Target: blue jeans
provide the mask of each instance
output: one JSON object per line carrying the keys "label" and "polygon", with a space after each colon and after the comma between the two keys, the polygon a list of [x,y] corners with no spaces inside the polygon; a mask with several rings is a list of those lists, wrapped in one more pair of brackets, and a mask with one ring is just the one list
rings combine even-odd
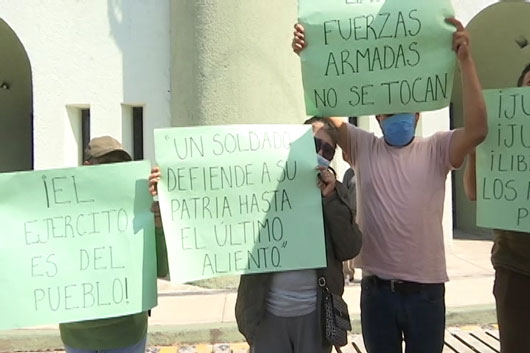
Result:
{"label": "blue jeans", "polygon": [[401,353],[403,339],[405,343],[405,353],[439,353],[443,351],[445,324],[445,287],[443,283],[423,285],[408,283],[404,285],[391,285],[390,281],[383,281],[374,276],[370,276],[362,279],[361,306],[361,319],[363,339],[368,353]]}
{"label": "blue jeans", "polygon": [[113,349],[97,350],[88,350],[72,348],[65,345],[65,352],[68,353],[145,353],[146,347],[146,336],[141,341],[131,346]]}

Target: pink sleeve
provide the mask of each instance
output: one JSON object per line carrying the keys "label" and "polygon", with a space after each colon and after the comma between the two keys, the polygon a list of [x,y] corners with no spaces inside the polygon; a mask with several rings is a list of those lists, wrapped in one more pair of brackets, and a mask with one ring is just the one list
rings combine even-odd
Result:
{"label": "pink sleeve", "polygon": [[350,165],[356,165],[359,153],[362,153],[366,148],[368,143],[376,137],[371,133],[348,123],[347,127],[348,129],[347,139],[346,160]]}
{"label": "pink sleeve", "polygon": [[436,140],[436,146],[437,160],[441,161],[441,166],[446,173],[457,168],[451,165],[450,158],[450,146],[454,131],[455,130],[450,130],[452,131],[447,131],[437,132],[434,136]]}

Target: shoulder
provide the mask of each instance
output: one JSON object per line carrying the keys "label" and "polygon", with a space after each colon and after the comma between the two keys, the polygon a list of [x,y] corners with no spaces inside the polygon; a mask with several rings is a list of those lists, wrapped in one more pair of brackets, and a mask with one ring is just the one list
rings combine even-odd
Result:
{"label": "shoulder", "polygon": [[443,167],[443,173],[455,168],[450,161],[450,148],[453,136],[454,136],[455,130],[448,131],[440,131],[425,139],[427,142],[427,149],[429,152],[432,159],[438,163]]}
{"label": "shoulder", "polygon": [[347,128],[348,134],[350,137],[361,138],[376,139],[376,138],[373,132],[368,131],[358,127],[352,124],[347,124]]}
{"label": "shoulder", "polygon": [[439,131],[429,136],[425,137],[417,137],[415,143],[418,145],[429,148],[437,149],[441,148],[448,147],[451,141],[454,131],[453,129],[449,131]]}
{"label": "shoulder", "polygon": [[435,133],[431,136],[429,137],[433,142],[438,143],[450,143],[452,137],[455,131],[456,130],[449,130],[447,131],[439,131]]}

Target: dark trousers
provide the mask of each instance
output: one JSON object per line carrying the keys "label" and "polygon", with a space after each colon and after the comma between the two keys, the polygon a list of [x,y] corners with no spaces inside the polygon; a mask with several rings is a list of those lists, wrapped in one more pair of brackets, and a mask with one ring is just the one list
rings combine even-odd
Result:
{"label": "dark trousers", "polygon": [[362,279],[361,306],[361,320],[364,343],[369,353],[401,353],[403,341],[405,341],[405,353],[439,353],[443,351],[445,324],[445,287],[443,283],[433,284],[397,283],[381,280],[374,276],[370,276]]}
{"label": "dark trousers", "polygon": [[528,351],[530,346],[530,276],[526,276],[503,268],[497,268],[495,274],[495,280],[493,292],[495,296],[501,348],[501,353],[519,353]]}
{"label": "dark trousers", "polygon": [[331,353],[331,347],[323,338],[318,310],[316,310],[308,315],[293,317],[278,317],[266,312],[264,319],[257,329],[255,341],[251,347],[251,353]]}

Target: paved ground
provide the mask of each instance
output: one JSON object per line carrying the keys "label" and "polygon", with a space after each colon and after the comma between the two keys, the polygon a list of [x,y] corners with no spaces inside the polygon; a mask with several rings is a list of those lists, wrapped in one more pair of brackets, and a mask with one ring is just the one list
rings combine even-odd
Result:
{"label": "paved ground", "polygon": [[[500,346],[497,328],[493,326],[487,327],[468,326],[457,328],[448,328],[445,335],[445,343],[443,353],[500,353]],[[248,353],[248,345],[245,343],[226,343],[213,345],[208,344],[190,345],[185,345],[165,347],[150,347],[147,353],[244,353]],[[361,335],[351,335],[347,346],[341,348],[343,353],[367,353]]]}
{"label": "paved ground", "polygon": [[[446,303],[449,313],[458,312],[464,309],[476,310],[482,307],[492,308],[494,304],[494,299],[492,292],[494,273],[490,261],[491,241],[475,241],[455,240],[451,247],[447,249],[447,264],[450,280],[446,287]],[[234,309],[236,295],[235,291],[201,290],[187,286],[172,286],[166,283],[160,286],[161,295],[159,299],[159,306],[153,310],[153,315],[150,321],[152,325],[196,324],[218,322],[224,323],[235,322]],[[357,283],[346,287],[344,297],[349,306],[350,314],[354,317],[360,315],[360,287]],[[193,305],[200,302],[199,306]]]}
{"label": "paved ground", "polygon": [[[457,328],[448,328],[445,337],[445,344],[443,353],[500,353],[500,346],[498,338],[498,330],[493,326],[488,327],[469,326]],[[185,344],[169,346],[149,346],[146,353],[248,353],[249,349],[248,345],[242,341],[235,343],[203,344],[197,344],[193,345]],[[366,353],[361,335],[351,335],[349,339],[349,343],[341,349],[343,353]],[[65,351],[52,351],[55,353],[62,353]]]}
{"label": "paved ground", "polygon": [[[186,285],[172,285],[167,282],[159,281],[159,306],[153,309],[149,327],[149,338],[150,346],[188,347],[187,344],[203,343],[205,348],[199,348],[198,352],[208,352],[209,346],[224,347],[229,343],[243,341],[235,324],[234,309],[236,294],[234,290],[215,290]],[[495,323],[494,299],[492,292],[494,273],[489,260],[491,247],[491,241],[465,240],[454,240],[447,250],[447,263],[450,280],[446,287],[447,323],[451,328],[469,324],[484,325]],[[0,352],[17,351],[53,350],[62,348],[56,325],[0,332]],[[346,287],[344,296],[349,306],[354,328],[353,333],[360,334],[359,313],[360,285],[354,284]]]}

